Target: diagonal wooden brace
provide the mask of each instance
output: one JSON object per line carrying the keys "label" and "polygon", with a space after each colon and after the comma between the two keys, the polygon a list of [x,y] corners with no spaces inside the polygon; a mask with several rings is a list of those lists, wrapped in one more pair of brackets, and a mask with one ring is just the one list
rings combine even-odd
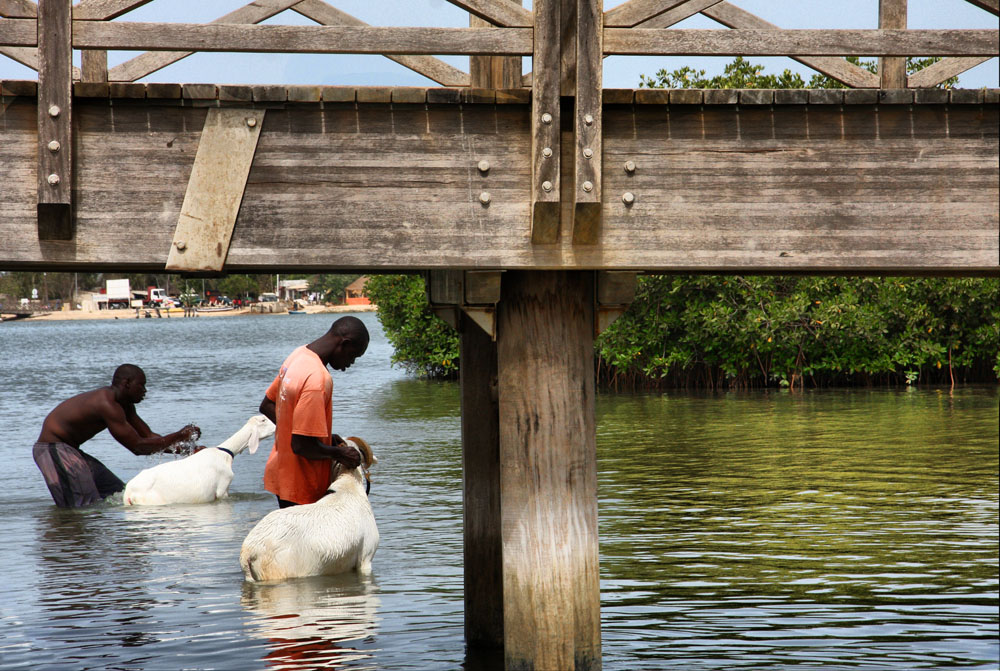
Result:
{"label": "diagonal wooden brace", "polygon": [[166,270],[178,272],[219,272],[223,269],[264,118],[265,109],[209,108],[187,189],[166,264]]}

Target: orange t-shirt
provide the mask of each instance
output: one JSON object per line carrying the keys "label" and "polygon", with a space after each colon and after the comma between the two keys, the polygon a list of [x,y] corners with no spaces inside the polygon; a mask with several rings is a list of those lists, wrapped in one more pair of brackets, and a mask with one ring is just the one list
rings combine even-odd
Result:
{"label": "orange t-shirt", "polygon": [[301,504],[313,503],[324,496],[330,482],[332,459],[304,459],[293,452],[291,446],[292,434],[313,436],[328,444],[332,441],[332,378],[319,356],[304,345],[293,351],[282,364],[278,374],[266,391],[266,397],[276,403],[276,423],[275,442],[266,464],[264,478],[265,488],[281,499]]}

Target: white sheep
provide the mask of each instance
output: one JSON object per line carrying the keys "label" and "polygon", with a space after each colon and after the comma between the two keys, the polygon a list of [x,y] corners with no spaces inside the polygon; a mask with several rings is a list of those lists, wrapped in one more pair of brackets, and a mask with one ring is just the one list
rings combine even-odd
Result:
{"label": "white sheep", "polygon": [[235,456],[245,450],[252,454],[257,450],[261,440],[274,434],[275,425],[263,415],[257,415],[250,418],[240,430],[217,447],[207,447],[185,458],[161,464],[141,471],[126,484],[123,497],[124,505],[159,505],[175,503],[208,503],[227,496],[229,486],[233,478],[232,462]]}
{"label": "white sheep", "polygon": [[249,533],[242,544],[240,563],[247,581],[256,582],[319,575],[333,575],[353,570],[363,575],[371,573],[371,562],[379,543],[379,534],[372,509],[366,493],[367,469],[377,461],[366,441],[353,436],[345,440],[362,454],[362,465],[349,470],[338,464],[334,465],[328,493],[315,503],[289,507],[273,511],[264,517]]}

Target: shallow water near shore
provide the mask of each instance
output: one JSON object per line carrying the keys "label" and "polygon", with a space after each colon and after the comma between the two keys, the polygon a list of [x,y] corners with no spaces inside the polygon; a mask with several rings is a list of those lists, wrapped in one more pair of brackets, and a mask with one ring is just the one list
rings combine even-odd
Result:
{"label": "shallow water near shore", "polygon": [[[45,669],[494,669],[503,666],[495,655],[467,654],[463,632],[461,451],[458,385],[416,381],[388,364],[391,351],[373,313],[363,314],[373,337],[368,353],[345,373],[334,372],[334,427],[339,434],[363,436],[376,451],[371,498],[382,538],[369,581],[352,574],[258,586],[244,583],[238,562],[240,544],[251,527],[277,504],[260,482],[270,445],[236,458],[230,499],[201,506],[125,507],[118,496],[81,511],[56,509],[30,456],[46,412],[68,396],[109,383],[115,365],[131,361],[146,370],[148,393],[138,412],[161,434],[193,422],[202,427],[204,444],[219,444],[255,413],[264,391],[288,351],[321,335],[335,315],[259,315],[209,319],[11,322],[0,325],[0,420],[5,468],[0,475],[4,579],[0,597],[0,669]],[[603,655],[605,669],[996,669],[998,665],[998,395],[996,387],[955,389],[816,391],[801,393],[599,395],[597,404]],[[125,480],[170,456],[135,457],[104,432],[83,447]]]}

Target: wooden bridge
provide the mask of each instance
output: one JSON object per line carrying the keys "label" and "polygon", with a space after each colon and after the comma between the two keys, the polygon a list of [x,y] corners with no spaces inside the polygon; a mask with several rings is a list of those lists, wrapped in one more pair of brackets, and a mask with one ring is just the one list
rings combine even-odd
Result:
{"label": "wooden bridge", "polygon": [[[0,269],[163,271],[194,273],[317,271],[427,271],[431,302],[461,334],[467,641],[472,646],[503,646],[508,669],[593,669],[601,666],[592,337],[630,303],[636,272],[687,272],[996,275],[1000,266],[998,162],[998,90],[941,90],[932,87],[998,54],[998,30],[907,30],[906,0],[879,0],[879,28],[868,30],[783,30],[724,0],[631,0],[604,12],[601,0],[534,0],[532,12],[509,0],[448,0],[470,12],[470,28],[371,27],[319,0],[258,0],[210,24],[152,24],[115,20],[150,0],[0,0],[0,53],[38,70],[37,81],[0,81]],[[438,88],[406,88],[136,83],[153,72],[195,51],[383,54],[443,85]],[[845,84],[846,90],[616,90],[602,86],[602,58],[612,54],[789,56]],[[670,27],[700,12],[729,30],[684,30]],[[310,18],[315,26],[257,25],[287,9]],[[907,76],[906,56],[943,56],[939,63]],[[847,55],[878,55],[877,75],[846,61]],[[471,56],[468,74],[435,58],[445,53]],[[109,69],[106,50],[148,52]],[[996,17],[999,0],[968,0]],[[521,72],[522,56],[532,56],[533,72]],[[81,51],[81,68],[73,68],[72,51]]]}

